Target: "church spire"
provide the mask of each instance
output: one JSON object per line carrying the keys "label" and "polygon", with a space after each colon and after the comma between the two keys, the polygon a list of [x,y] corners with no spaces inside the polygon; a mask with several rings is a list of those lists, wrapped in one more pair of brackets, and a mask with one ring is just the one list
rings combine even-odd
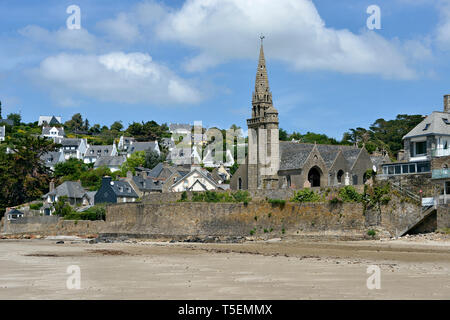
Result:
{"label": "church spire", "polygon": [[260,36],[261,41],[260,52],[257,71],[256,74],[255,89],[255,93],[259,93],[261,94],[266,93],[266,94],[270,91],[267,72],[266,67],[266,63],[264,53],[263,44],[264,36]]}

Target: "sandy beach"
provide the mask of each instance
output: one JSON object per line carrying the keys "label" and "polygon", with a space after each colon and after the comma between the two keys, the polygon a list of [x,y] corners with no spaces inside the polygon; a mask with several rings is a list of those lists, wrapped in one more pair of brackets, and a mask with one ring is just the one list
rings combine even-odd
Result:
{"label": "sandy beach", "polygon": [[[266,241],[250,241],[236,244],[222,243],[177,243],[146,241],[90,244],[83,240],[65,239],[64,244],[56,244],[57,240],[0,240],[0,299],[450,299],[450,239],[439,241],[418,239],[347,241],[318,241],[273,239]],[[369,275],[366,268],[374,264],[380,268],[380,289],[368,289],[366,282]],[[80,269],[80,289],[68,289],[66,283],[69,276],[67,268],[74,265]]]}

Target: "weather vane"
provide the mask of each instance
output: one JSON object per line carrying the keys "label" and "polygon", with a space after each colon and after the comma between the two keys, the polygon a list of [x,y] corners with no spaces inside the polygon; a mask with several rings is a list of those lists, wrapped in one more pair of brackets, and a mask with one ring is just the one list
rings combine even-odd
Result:
{"label": "weather vane", "polygon": [[262,34],[260,35],[261,43],[263,43],[263,41],[265,38],[266,37]]}

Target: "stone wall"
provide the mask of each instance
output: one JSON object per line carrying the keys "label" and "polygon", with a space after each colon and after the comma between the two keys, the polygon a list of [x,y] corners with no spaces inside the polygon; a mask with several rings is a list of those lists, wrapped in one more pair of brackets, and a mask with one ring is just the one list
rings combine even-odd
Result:
{"label": "stone wall", "polygon": [[296,234],[312,231],[357,231],[364,234],[365,222],[362,205],[345,203],[337,205],[332,205],[321,203],[300,204],[294,203],[287,203],[283,206],[270,204],[266,202],[258,202],[245,205],[241,203],[206,203],[185,202],[181,203],[152,204],[148,203],[129,203],[107,206],[107,214],[108,232],[112,234],[130,234],[160,236],[207,236],[249,236],[252,229],[255,234],[277,236],[284,234]]}
{"label": "stone wall", "polygon": [[30,234],[53,235],[80,235],[97,234],[106,231],[106,221],[88,221],[80,220],[76,221],[70,220],[63,220],[62,218],[55,216],[37,216],[35,217],[26,217],[11,221],[3,220],[3,232],[6,234],[19,234],[26,233]]}
{"label": "stone wall", "polygon": [[411,174],[392,176],[387,177],[386,180],[397,183],[411,191],[419,196],[420,195],[419,191],[422,190],[423,192],[423,197],[433,197],[435,192],[434,190],[435,186],[431,179],[431,172],[429,173]]}
{"label": "stone wall", "polygon": [[450,205],[446,204],[448,205],[439,205],[437,209],[437,229],[441,229],[450,228]]}

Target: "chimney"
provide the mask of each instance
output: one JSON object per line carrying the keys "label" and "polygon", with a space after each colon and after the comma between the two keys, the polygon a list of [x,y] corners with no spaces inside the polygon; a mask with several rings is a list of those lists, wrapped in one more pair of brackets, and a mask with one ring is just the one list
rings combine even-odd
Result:
{"label": "chimney", "polygon": [[446,94],[448,95],[444,95],[444,112],[450,113],[450,94]]}
{"label": "chimney", "polygon": [[147,175],[148,177],[147,172],[148,171],[143,170],[145,171],[142,171],[142,177],[143,179],[147,179]]}
{"label": "chimney", "polygon": [[131,171],[127,171],[126,177],[127,175],[127,180],[131,180],[133,176],[132,172]]}
{"label": "chimney", "polygon": [[110,185],[110,184],[112,180],[113,179],[109,176],[104,176],[102,179],[102,186]]}
{"label": "chimney", "polygon": [[55,191],[54,190],[55,188],[55,184],[54,180],[51,180],[49,186],[49,192]]}

